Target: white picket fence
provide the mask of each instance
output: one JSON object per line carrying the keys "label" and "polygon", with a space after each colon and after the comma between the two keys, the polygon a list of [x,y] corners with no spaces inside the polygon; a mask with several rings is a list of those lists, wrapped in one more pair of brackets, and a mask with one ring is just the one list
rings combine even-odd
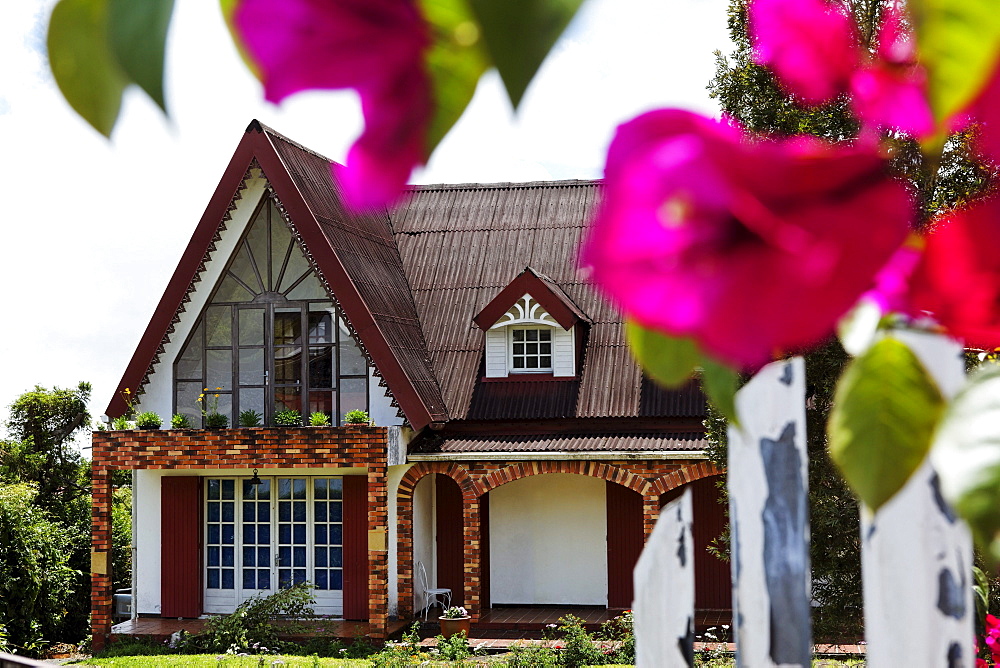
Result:
{"label": "white picket fence", "polygon": [[[804,361],[799,357],[767,365],[736,395],[741,425],[729,429],[728,489],[730,508],[733,597],[733,633],[738,667],[811,666],[810,580]],[[873,514],[862,507],[862,569],[868,666],[876,668],[972,668],[974,664],[973,629],[974,609],[971,590],[972,544],[968,528],[950,511],[938,492],[936,475],[930,463],[925,463],[898,495]],[[691,546],[692,505],[687,492],[661,511],[660,518],[634,571],[637,666],[648,668],[693,667],[694,573]],[[961,385],[964,373],[960,347],[943,337],[916,333],[899,335],[934,377],[945,396],[952,396]]]}

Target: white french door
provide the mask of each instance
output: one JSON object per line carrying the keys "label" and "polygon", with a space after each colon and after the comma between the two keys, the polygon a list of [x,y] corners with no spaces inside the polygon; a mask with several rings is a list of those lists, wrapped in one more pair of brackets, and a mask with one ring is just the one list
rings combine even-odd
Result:
{"label": "white french door", "polygon": [[313,585],[316,614],[343,616],[343,480],[339,477],[275,477],[260,477],[261,484],[253,485],[249,477],[207,478],[205,486],[204,579],[205,588],[204,605],[205,613],[228,613],[250,597],[273,593],[277,588],[308,581]]}

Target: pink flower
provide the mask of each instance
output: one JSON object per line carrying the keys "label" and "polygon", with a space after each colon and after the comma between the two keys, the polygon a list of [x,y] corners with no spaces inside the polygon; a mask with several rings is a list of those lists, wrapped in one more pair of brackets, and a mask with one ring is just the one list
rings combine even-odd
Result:
{"label": "pink flower", "polygon": [[[1000,257],[993,247],[993,241],[1000,236],[1000,200],[995,195],[969,207],[948,213],[927,237],[925,250],[911,282],[910,304],[914,312],[928,312],[954,336],[963,340],[970,347],[992,349],[1000,345]],[[1000,621],[990,614],[986,619],[989,632],[988,645],[992,638],[1000,637]]]}
{"label": "pink flower", "polygon": [[388,205],[398,198],[413,168],[426,162],[425,138],[433,109],[430,82],[422,59],[429,42],[424,22],[413,0],[240,0],[233,13],[233,22],[243,44],[260,70],[267,100],[277,103],[296,92],[312,89],[355,89],[360,97],[366,125],[364,131],[349,152],[346,166],[335,166],[334,171],[348,206],[354,209]]}
{"label": "pink flower", "polygon": [[962,119],[956,125],[960,127],[968,124],[969,120],[977,123],[976,147],[983,156],[995,163],[1000,163],[1000,64],[999,63],[992,75],[968,109]]}
{"label": "pink flower", "polygon": [[884,158],[871,147],[834,147],[809,138],[753,142],[743,139],[739,130],[680,110],[661,110],[645,114],[618,128],[608,154],[604,198],[583,248],[581,261],[592,268],[594,282],[628,315],[644,325],[672,335],[694,337],[706,352],[734,365],[749,368],[767,362],[775,354],[802,349],[821,340],[864,291],[905,238],[913,212],[910,193],[904,185],[888,175]]}

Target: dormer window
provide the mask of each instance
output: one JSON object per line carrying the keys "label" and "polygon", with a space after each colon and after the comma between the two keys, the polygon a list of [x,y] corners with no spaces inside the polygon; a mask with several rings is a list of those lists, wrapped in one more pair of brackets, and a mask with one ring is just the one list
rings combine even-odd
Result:
{"label": "dormer window", "polygon": [[551,327],[516,327],[512,326],[507,328],[510,336],[509,348],[510,352],[510,364],[509,368],[511,373],[549,373],[553,372],[552,355],[552,336],[553,332]]}

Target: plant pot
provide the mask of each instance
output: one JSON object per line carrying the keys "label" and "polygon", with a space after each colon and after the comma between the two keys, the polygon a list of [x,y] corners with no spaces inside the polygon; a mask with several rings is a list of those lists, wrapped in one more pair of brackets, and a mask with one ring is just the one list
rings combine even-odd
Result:
{"label": "plant pot", "polygon": [[142,426],[137,428],[140,430],[156,430],[160,429],[160,426]]}
{"label": "plant pot", "polygon": [[467,616],[460,618],[451,618],[439,617],[441,633],[445,638],[449,638],[464,630],[467,639],[471,629],[471,617]]}

